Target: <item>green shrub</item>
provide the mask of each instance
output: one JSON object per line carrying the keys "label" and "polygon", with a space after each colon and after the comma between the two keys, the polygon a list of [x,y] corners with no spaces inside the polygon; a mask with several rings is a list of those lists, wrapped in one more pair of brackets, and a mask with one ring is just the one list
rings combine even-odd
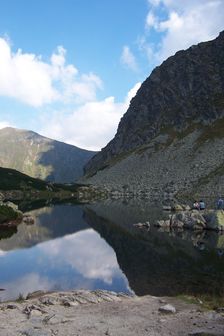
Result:
{"label": "green shrub", "polygon": [[10,207],[6,205],[0,205],[0,224],[10,220],[16,220],[20,218],[21,216],[22,215],[18,212],[14,210]]}

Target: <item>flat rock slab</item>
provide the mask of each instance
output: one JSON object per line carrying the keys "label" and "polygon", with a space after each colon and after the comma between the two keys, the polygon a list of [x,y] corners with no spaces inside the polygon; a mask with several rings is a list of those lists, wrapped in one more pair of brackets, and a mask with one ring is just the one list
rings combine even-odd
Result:
{"label": "flat rock slab", "polygon": [[165,305],[160,307],[159,310],[161,313],[169,314],[173,314],[176,313],[176,308],[173,306],[169,304],[167,304]]}
{"label": "flat rock slab", "polygon": [[[221,313],[213,312],[201,312],[199,306],[189,304],[174,298],[159,298],[150,296],[138,297],[133,297],[106,291],[83,291],[64,292],[47,294],[18,303],[13,304],[5,303],[0,303],[0,336],[52,336],[56,335],[69,336],[102,336],[106,335],[113,336],[122,336],[126,335],[130,336],[145,335],[159,336],[176,335],[180,336],[189,335],[224,335],[224,318]],[[176,314],[164,314],[159,311],[161,307],[161,302],[165,302],[175,308]]]}

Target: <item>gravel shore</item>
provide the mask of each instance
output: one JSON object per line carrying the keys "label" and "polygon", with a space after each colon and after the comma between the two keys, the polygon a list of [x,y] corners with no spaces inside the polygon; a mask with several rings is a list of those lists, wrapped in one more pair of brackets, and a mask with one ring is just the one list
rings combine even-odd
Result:
{"label": "gravel shore", "polygon": [[177,335],[181,336],[188,335],[224,335],[224,316],[220,313],[213,311],[203,311],[200,306],[187,303],[175,298],[159,298],[150,296],[138,297],[133,297],[106,291],[91,291],[79,290],[81,291],[63,292],[46,294],[38,293],[34,293],[29,299],[18,302],[0,303],[0,323],[1,327],[0,332],[0,336],[49,336],[60,335],[67,336],[99,336],[103,335],[118,336],[147,335],[158,336]]}

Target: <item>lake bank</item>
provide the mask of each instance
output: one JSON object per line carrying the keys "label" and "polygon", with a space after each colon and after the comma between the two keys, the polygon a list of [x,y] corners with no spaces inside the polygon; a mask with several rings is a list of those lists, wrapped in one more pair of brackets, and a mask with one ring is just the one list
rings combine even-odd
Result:
{"label": "lake bank", "polygon": [[[81,291],[60,292],[47,294],[19,302],[0,304],[0,322],[1,326],[0,335],[8,336],[15,335],[44,336],[61,335],[72,336],[77,335],[82,336],[91,335],[95,336],[106,335],[130,335],[128,336],[137,335],[153,335],[157,336],[178,335],[223,335],[224,318],[222,314],[214,311],[208,311],[204,310],[198,305],[187,303],[179,299],[173,298],[160,298],[152,296],[137,297],[128,296],[106,291]],[[162,308],[168,304],[171,305],[166,312]]]}

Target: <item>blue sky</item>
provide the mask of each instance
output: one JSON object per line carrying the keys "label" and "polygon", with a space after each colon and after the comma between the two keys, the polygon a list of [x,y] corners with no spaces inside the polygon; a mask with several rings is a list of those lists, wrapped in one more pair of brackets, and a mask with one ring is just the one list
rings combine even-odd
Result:
{"label": "blue sky", "polygon": [[10,125],[15,127],[34,130],[44,135],[88,149],[101,149],[114,136],[119,120],[128,107],[130,99],[135,94],[141,83],[150,73],[155,66],[180,49],[184,49],[196,43],[214,38],[224,27],[224,0],[112,0],[41,0],[37,1],[23,0],[8,0],[0,3],[0,127]]}

